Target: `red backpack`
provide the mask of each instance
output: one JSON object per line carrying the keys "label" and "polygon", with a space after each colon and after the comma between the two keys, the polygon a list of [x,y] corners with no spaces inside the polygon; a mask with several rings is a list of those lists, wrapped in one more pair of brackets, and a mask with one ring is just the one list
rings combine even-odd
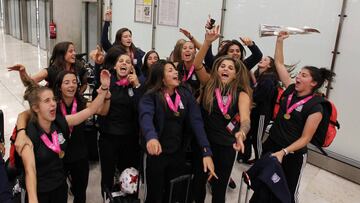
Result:
{"label": "red backpack", "polygon": [[322,95],[318,95],[320,96],[316,96],[311,100],[315,100],[314,105],[318,103],[322,104],[323,110],[323,117],[311,141],[312,144],[319,148],[319,149],[323,154],[327,155],[327,153],[321,148],[330,146],[336,136],[338,128],[339,129],[340,129],[340,125],[338,121],[337,120],[337,110],[335,104],[330,101]]}
{"label": "red backpack", "polygon": [[277,90],[276,96],[277,94],[275,101],[273,103],[273,110],[272,118],[273,122],[275,120],[280,108],[280,103],[282,96],[282,95],[285,90],[281,87],[277,87],[277,88],[276,92]]}
{"label": "red backpack", "polygon": [[12,134],[10,138],[11,143],[10,145],[10,149],[9,156],[6,162],[6,168],[8,177],[10,181],[13,181],[17,176],[22,175],[22,174],[24,171],[21,158],[16,151],[15,144],[15,142],[17,134],[16,125],[13,130]]}

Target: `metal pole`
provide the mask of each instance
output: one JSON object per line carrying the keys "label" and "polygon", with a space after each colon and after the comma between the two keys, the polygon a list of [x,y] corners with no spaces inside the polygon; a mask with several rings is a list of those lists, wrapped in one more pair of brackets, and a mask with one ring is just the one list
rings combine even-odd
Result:
{"label": "metal pole", "polygon": [[3,0],[3,4],[4,18],[3,17],[4,21],[4,28],[5,34],[10,34],[10,25],[9,20],[10,22],[9,7],[9,1],[7,0]]}
{"label": "metal pole", "polygon": [[153,50],[155,50],[156,34],[156,23],[157,9],[158,5],[157,0],[154,0],[153,3],[154,4],[153,7],[152,23],[152,33],[151,48]]}
{"label": "metal pole", "polygon": [[98,17],[97,22],[97,44],[100,44],[100,39],[102,27],[102,18],[103,14],[104,0],[100,0],[102,1],[98,1],[97,13]]}
{"label": "metal pole", "polygon": [[224,37],[223,35],[224,31],[225,16],[226,8],[226,0],[223,0],[222,3],[221,13],[220,28],[220,32],[219,45],[220,47],[220,44]]}
{"label": "metal pole", "polygon": [[37,43],[37,47],[40,47],[40,29],[39,14],[39,0],[36,0],[36,31]]}
{"label": "metal pole", "polygon": [[[85,53],[89,53],[89,2],[85,2]],[[88,59],[88,55],[86,55],[87,61]]]}
{"label": "metal pole", "polygon": [[[343,23],[345,19],[347,16],[345,13],[347,4],[347,0],[343,0],[341,11],[341,12],[338,16],[340,17],[338,27],[336,39],[334,49],[332,52],[333,56],[332,59],[331,66],[330,70],[334,72],[337,56],[337,55],[341,53],[338,50],[339,43],[342,32]],[[332,81],[329,81],[327,87],[326,93],[326,97],[329,97],[330,92],[332,88],[331,85]]]}

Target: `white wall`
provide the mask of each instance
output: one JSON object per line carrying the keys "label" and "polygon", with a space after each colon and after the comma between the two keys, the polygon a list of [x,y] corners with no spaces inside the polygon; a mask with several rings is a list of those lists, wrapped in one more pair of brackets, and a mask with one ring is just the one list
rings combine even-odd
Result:
{"label": "white wall", "polygon": [[339,54],[336,62],[335,71],[337,75],[335,83],[333,85],[333,89],[330,93],[330,98],[337,104],[339,120],[341,123],[341,128],[336,139],[330,149],[335,152],[355,160],[360,161],[360,152],[359,148],[360,140],[360,120],[358,117],[360,114],[360,82],[358,77],[360,76],[360,68],[357,61],[360,59],[360,28],[359,24],[360,16],[360,2],[357,0],[349,0],[346,14],[349,16],[345,18],[343,26],[343,33],[340,40],[339,49],[340,54]]}
{"label": "white wall", "polygon": [[[81,22],[83,9],[81,0],[53,0],[53,17],[56,24],[57,38],[53,43],[55,44],[59,42],[66,41],[70,41],[74,43],[76,50],[81,50],[81,33],[82,27]],[[52,52],[52,47],[51,50]]]}
{"label": "white wall", "polygon": [[[332,56],[338,25],[342,2],[341,0],[299,0],[227,0],[224,28],[225,39],[236,39],[240,36],[249,36],[256,42],[265,55],[273,55],[275,41],[274,37],[259,38],[258,29],[260,24],[268,24],[294,26],[294,27],[311,26],[319,29],[322,33],[303,36],[291,36],[285,43],[285,59],[288,64],[300,61],[299,67],[306,65],[311,65],[330,68]],[[347,12],[348,16],[345,20],[343,34],[340,40],[340,54],[334,70],[337,74],[336,81],[330,95],[338,107],[339,121],[342,125],[337,137],[329,150],[356,161],[360,164],[360,151],[357,146],[360,142],[360,126],[357,117],[360,113],[358,105],[360,98],[360,81],[356,78],[360,73],[357,61],[360,57],[360,27],[358,23],[360,16],[360,0],[348,0]],[[168,56],[177,40],[183,37],[178,31],[180,26],[188,29],[202,42],[204,33],[204,23],[209,13],[220,23],[222,0],[198,0],[194,1],[188,0],[180,0],[179,27],[171,27],[157,25],[156,34],[156,49],[162,57]],[[151,44],[151,24],[134,23],[134,1],[128,0],[113,1],[113,33],[121,27],[126,26],[133,30],[134,43],[145,51],[149,51]]]}
{"label": "white wall", "polygon": [[[120,28],[125,27],[129,28],[132,32],[132,36],[134,44],[146,52],[151,49],[151,34],[152,26],[151,24],[137,23],[134,22],[134,18],[135,0],[113,0],[112,3],[112,15],[113,13],[111,30],[112,32],[112,39],[115,39],[115,34]],[[111,39],[111,44],[113,41]]]}

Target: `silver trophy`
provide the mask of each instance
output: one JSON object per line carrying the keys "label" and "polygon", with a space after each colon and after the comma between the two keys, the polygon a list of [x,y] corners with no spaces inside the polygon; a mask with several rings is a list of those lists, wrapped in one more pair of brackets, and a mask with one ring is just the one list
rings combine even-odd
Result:
{"label": "silver trophy", "polygon": [[321,32],[317,29],[305,26],[302,28],[290,27],[284,26],[272,25],[260,24],[259,29],[259,36],[261,37],[274,36],[278,36],[281,31],[285,31],[289,33],[288,34],[292,35],[299,34],[304,34],[319,33]]}

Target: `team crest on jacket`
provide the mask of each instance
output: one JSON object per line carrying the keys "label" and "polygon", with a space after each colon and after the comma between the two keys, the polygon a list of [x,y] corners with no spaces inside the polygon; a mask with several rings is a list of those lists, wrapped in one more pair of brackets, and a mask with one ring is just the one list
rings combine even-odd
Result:
{"label": "team crest on jacket", "polygon": [[301,106],[298,106],[295,110],[299,112],[301,112],[303,107],[303,105],[299,105]]}
{"label": "team crest on jacket", "polygon": [[277,173],[274,173],[271,178],[271,179],[273,182],[274,183],[278,183],[280,180],[281,179]]}
{"label": "team crest on jacket", "polygon": [[65,139],[62,133],[58,133],[58,140],[60,145],[65,143]]}

